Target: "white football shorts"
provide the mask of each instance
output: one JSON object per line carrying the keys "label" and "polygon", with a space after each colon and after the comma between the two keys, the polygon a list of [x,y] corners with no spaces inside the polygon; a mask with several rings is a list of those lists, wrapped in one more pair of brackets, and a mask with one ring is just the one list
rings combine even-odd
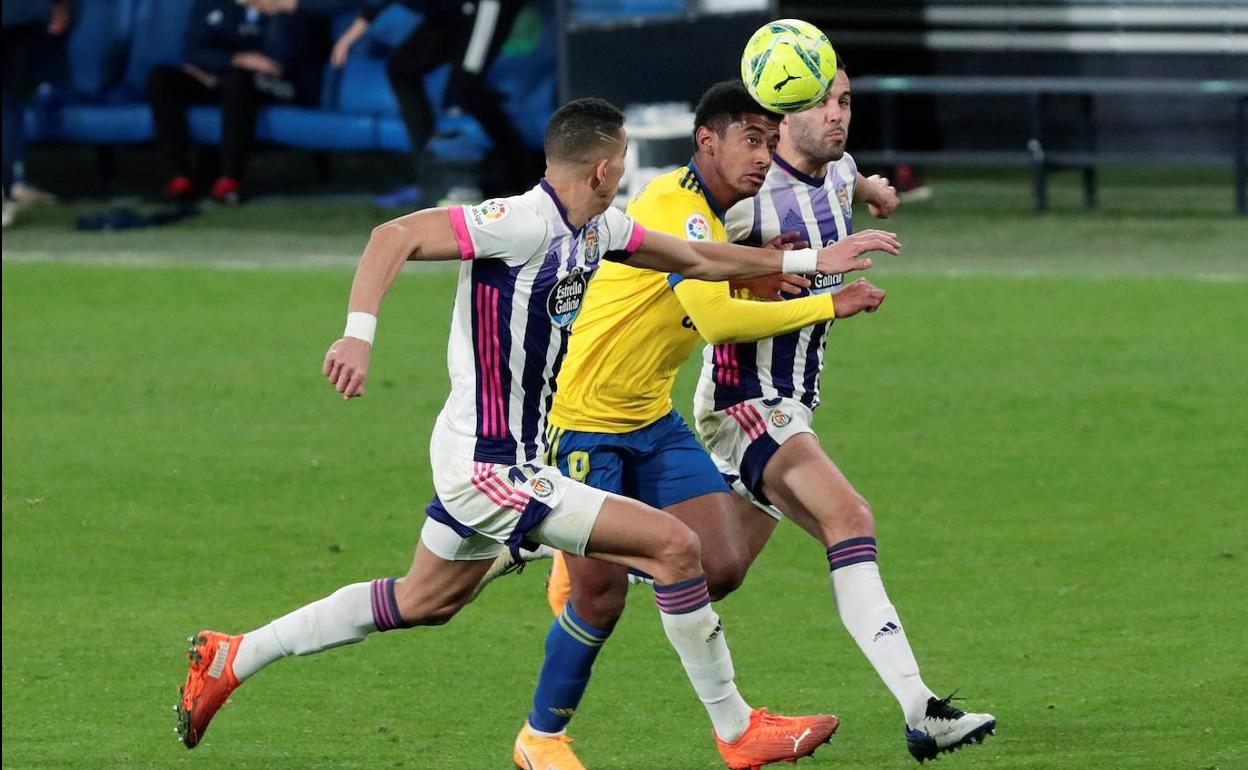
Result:
{"label": "white football shorts", "polygon": [[719,411],[695,408],[695,430],[718,468],[735,492],[774,518],[781,519],[783,515],[780,510],[770,503],[762,492],[762,476],[767,463],[782,444],[794,436],[805,433],[813,434],[811,409],[797,400],[785,398],[749,399]]}
{"label": "white football shorts", "polygon": [[445,560],[476,560],[493,559],[507,547],[517,547],[525,541],[544,544],[577,555],[584,555],[587,542],[600,510],[609,494],[563,476],[557,468],[531,463],[515,465],[485,463],[439,451],[436,431],[431,443],[431,463],[436,496],[427,509],[428,517],[422,529],[421,540],[429,550]]}

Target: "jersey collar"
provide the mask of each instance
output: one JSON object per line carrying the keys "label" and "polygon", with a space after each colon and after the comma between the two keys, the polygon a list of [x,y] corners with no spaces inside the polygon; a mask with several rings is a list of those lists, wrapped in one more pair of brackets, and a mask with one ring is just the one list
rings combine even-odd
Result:
{"label": "jersey collar", "polygon": [[726,213],[710,192],[705,183],[692,157],[687,165],[690,172],[694,177],[698,184],[700,192],[707,202],[714,215],[723,223],[725,219]]}
{"label": "jersey collar", "polygon": [[825,183],[825,179],[821,179],[810,176],[802,172],[783,159],[778,152],[773,154],[773,163],[778,166],[792,176],[806,184],[813,187],[822,187]]}
{"label": "jersey collar", "polygon": [[565,225],[571,233],[578,233],[580,228],[573,227],[569,221],[566,208],[553,188],[544,177],[540,181],[540,186],[549,196],[555,205]]}

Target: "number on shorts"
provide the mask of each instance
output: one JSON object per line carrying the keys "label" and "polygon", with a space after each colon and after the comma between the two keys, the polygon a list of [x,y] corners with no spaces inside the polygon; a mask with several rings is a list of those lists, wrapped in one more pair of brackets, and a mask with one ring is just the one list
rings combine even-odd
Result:
{"label": "number on shorts", "polygon": [[570,453],[567,460],[570,478],[579,482],[584,482],[590,471],[589,453],[577,450]]}

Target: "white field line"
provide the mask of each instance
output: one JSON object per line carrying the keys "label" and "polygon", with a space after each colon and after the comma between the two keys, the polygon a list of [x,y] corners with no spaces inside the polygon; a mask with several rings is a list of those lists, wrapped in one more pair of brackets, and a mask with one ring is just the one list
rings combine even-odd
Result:
{"label": "white field line", "polygon": [[[359,256],[325,254],[311,254],[284,256],[219,258],[200,256],[169,256],[136,251],[118,251],[109,253],[26,250],[3,250],[2,259],[5,264],[65,264],[134,269],[192,268],[231,272],[340,270],[354,269]],[[1126,269],[1115,271],[1080,271],[1061,266],[1040,269],[1003,267],[927,268],[908,265],[904,267],[890,267],[880,272],[882,279],[888,275],[912,275],[951,278],[969,278],[992,277],[1015,278],[1075,277],[1086,280],[1155,279],[1182,280],[1211,283],[1248,283],[1248,272],[1172,272]],[[406,269],[453,270],[459,266],[456,262],[411,263]]]}

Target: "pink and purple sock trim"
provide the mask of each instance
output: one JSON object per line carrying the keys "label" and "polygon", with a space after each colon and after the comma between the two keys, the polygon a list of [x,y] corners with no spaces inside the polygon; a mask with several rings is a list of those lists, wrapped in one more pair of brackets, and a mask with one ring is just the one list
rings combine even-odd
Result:
{"label": "pink and purple sock trim", "polygon": [[698,577],[672,584],[665,585],[655,584],[654,589],[656,602],[661,612],[669,614],[686,614],[702,608],[710,603],[708,587],[705,574]]}
{"label": "pink and purple sock trim", "polygon": [[827,549],[827,557],[831,570],[864,562],[873,562],[877,560],[877,549],[875,537],[855,537],[838,542]]}
{"label": "pink and purple sock trim", "polygon": [[403,620],[399,611],[395,594],[396,578],[371,580],[371,601],[374,624],[377,631],[381,632],[410,627]]}

